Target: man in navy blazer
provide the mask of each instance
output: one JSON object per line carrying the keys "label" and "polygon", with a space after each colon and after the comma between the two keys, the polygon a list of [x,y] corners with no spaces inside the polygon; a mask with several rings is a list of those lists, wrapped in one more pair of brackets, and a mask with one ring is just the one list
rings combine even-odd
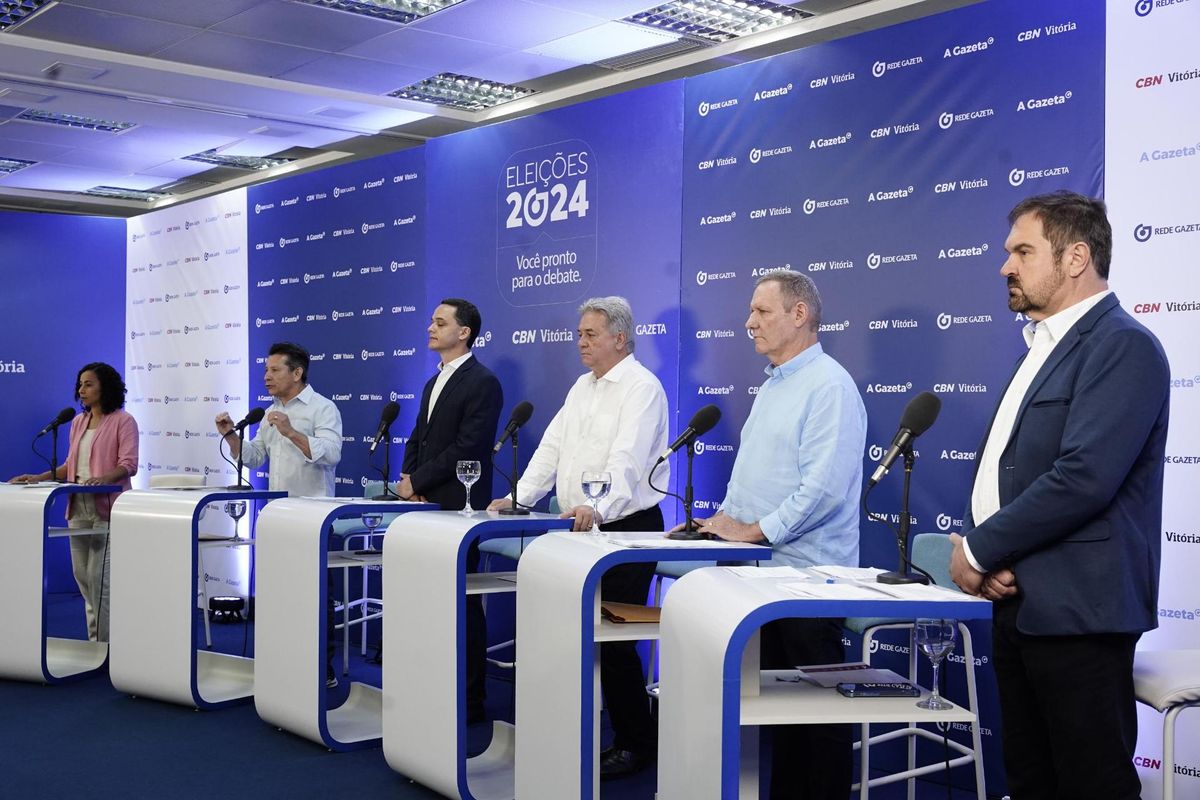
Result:
{"label": "man in navy blazer", "polygon": [[994,665],[1000,691],[1006,771],[1013,798],[1139,798],[1140,783],[1133,764],[1137,725],[1132,676],[1134,650],[1141,633],[1156,627],[1161,541],[1161,506],[1170,381],[1168,362],[1156,338],[1123,310],[1107,286],[1112,234],[1103,202],[1064,191],[1029,198],[1012,209],[1003,275],[1008,281],[1009,309],[1029,315],[1025,336],[1031,349],[1018,363],[980,447],[971,502],[965,515],[962,538],[955,534],[950,573],[964,591],[994,599],[993,631]]}
{"label": "man in navy blazer", "polygon": [[[481,330],[481,314],[475,305],[461,298],[444,299],[431,314],[428,348],[440,355],[439,372],[425,384],[415,426],[406,444],[399,493],[402,499],[419,498],[440,504],[444,509],[463,509],[467,494],[457,478],[456,467],[459,460],[475,460],[481,464],[480,479],[471,487],[472,507],[485,508],[492,491],[491,452],[504,399],[499,379],[473,356],[471,349]],[[480,595],[468,596],[466,606],[466,679],[467,720],[471,722],[483,721],[486,671],[486,624]],[[477,544],[469,550],[466,567],[469,573],[478,570],[479,554]]]}

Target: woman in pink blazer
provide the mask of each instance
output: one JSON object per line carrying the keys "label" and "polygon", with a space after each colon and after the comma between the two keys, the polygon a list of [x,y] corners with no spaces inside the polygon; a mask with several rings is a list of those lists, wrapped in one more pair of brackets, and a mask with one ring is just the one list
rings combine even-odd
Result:
{"label": "woman in pink blazer", "polygon": [[[119,485],[123,491],[131,488],[130,478],[137,472],[139,439],[137,422],[124,410],[126,387],[119,373],[109,364],[95,362],[82,367],[77,376],[75,396],[84,410],[72,420],[67,461],[56,468],[55,477],[84,485]],[[89,639],[96,641],[108,641],[109,583],[108,530],[112,504],[120,492],[108,494],[72,494],[67,516],[69,528],[94,530],[95,533],[70,536],[70,544],[73,573],[84,599]],[[51,474],[47,471],[41,474],[16,476],[9,482],[20,483],[50,480]]]}

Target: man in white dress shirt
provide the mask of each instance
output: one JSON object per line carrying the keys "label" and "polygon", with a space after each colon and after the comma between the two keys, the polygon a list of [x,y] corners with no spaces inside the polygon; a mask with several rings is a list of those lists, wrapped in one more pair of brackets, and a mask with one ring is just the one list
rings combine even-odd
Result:
{"label": "man in white dress shirt", "polygon": [[[234,459],[241,453],[244,464],[255,469],[270,460],[268,488],[272,491],[286,491],[291,496],[333,496],[335,492],[335,469],[340,460],[342,444],[342,423],[340,413],[332,401],[317,393],[308,382],[309,353],[302,347],[290,342],[274,343],[269,350],[264,377],[266,390],[274,398],[255,436],[242,447],[234,430],[235,425],[227,411],[216,416],[216,429],[224,438]],[[327,687],[336,687],[337,681],[332,665],[335,644],[332,581],[330,579],[326,626],[327,642]]]}
{"label": "man in white dress shirt", "polygon": [[[668,405],[660,380],[634,357],[634,328],[630,306],[623,297],[590,298],[579,309],[578,347],[582,363],[591,370],[576,381],[561,408],[553,418],[517,486],[518,502],[532,505],[555,487],[564,517],[574,517],[574,531],[589,530],[594,514],[581,488],[583,471],[608,471],[613,481],[608,495],[597,503],[598,522],[604,531],[663,531],[663,517],[658,505],[663,495],[648,486],[647,476],[668,443]],[[657,735],[645,693],[644,672],[633,642],[614,642],[601,645],[601,684],[614,733],[613,745],[601,752],[600,771],[604,780],[634,773],[651,763],[656,755]],[[604,600],[645,604],[655,563],[621,565],[610,570],[602,578],[601,595]],[[656,486],[669,485],[669,468],[665,463],[655,473]],[[508,497],[493,501],[488,510],[497,510],[512,503]]]}

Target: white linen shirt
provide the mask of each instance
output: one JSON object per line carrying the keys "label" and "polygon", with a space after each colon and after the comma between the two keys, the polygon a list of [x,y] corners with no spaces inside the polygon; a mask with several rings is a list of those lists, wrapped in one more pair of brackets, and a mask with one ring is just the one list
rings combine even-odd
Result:
{"label": "white linen shirt", "polygon": [[311,458],[307,458],[295,444],[280,434],[276,428],[268,423],[261,424],[256,435],[243,446],[243,461],[248,466],[255,469],[270,459],[268,488],[272,491],[287,491],[290,496],[333,496],[335,492],[335,469],[340,460],[342,444],[342,423],[340,413],[332,401],[315,392],[309,384],[298,395],[284,404],[276,398],[268,410],[286,413],[293,428],[308,437]]}
{"label": "white linen shirt", "polygon": [[[659,379],[629,354],[598,380],[591,371],[579,377],[570,390],[561,408],[549,424],[518,485],[518,501],[530,506],[554,487],[563,511],[588,503],[580,484],[583,471],[608,471],[613,480],[609,494],[596,505],[602,521],[611,522],[657,505],[664,495],[649,488],[646,479],[658,456],[668,447],[668,408],[665,393]],[[670,487],[670,465],[665,462],[653,473],[656,486]]]}

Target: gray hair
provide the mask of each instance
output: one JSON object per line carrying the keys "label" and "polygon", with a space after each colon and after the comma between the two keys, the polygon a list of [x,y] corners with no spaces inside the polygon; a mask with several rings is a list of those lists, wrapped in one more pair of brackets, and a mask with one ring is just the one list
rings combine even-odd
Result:
{"label": "gray hair", "polygon": [[632,354],[635,348],[633,319],[630,305],[625,298],[619,296],[592,297],[579,306],[578,312],[580,316],[589,312],[595,312],[604,315],[608,322],[609,331],[614,337],[621,333],[625,334],[627,344],[626,352]]}
{"label": "gray hair", "polygon": [[786,308],[790,308],[797,303],[805,303],[811,318],[811,329],[815,331],[819,328],[822,315],[822,307],[820,295],[813,280],[805,274],[792,270],[784,270],[771,272],[758,278],[755,288],[769,281],[777,282]]}

